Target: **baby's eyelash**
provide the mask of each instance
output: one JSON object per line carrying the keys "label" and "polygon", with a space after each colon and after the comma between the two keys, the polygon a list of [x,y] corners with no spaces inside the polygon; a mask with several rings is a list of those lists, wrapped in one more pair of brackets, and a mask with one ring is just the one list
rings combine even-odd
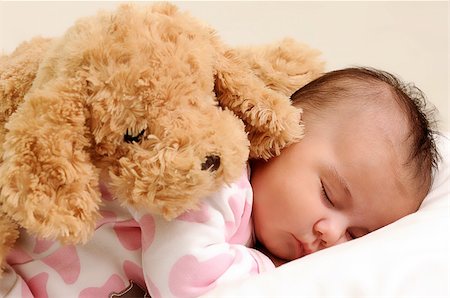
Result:
{"label": "baby's eyelash", "polygon": [[330,205],[334,207],[334,203],[333,202],[329,197],[321,180],[321,191],[323,199],[327,201]]}

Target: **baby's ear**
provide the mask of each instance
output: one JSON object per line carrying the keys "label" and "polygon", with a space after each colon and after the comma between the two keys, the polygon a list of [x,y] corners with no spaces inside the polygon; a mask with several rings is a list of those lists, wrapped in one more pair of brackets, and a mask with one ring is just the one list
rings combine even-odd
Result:
{"label": "baby's ear", "polygon": [[91,141],[90,130],[86,127],[88,111],[85,105],[85,98],[79,87],[73,82],[56,79],[48,83],[41,89],[34,90],[11,117],[6,125],[7,133],[5,139],[3,161],[0,167],[0,201],[1,211],[20,225],[39,237],[57,239],[65,243],[86,242],[93,232],[99,213],[100,194],[98,188],[98,174],[90,159]]}
{"label": "baby's ear", "polygon": [[254,74],[242,58],[233,50],[228,50],[217,59],[216,69],[217,73],[215,83],[215,91],[220,105],[227,108],[232,111],[240,118],[244,121],[251,145],[250,150],[250,158],[261,158],[266,159],[278,155],[282,149],[288,145],[301,139],[303,135],[303,126],[300,125],[300,110],[292,106],[289,97],[268,88],[262,80]]}

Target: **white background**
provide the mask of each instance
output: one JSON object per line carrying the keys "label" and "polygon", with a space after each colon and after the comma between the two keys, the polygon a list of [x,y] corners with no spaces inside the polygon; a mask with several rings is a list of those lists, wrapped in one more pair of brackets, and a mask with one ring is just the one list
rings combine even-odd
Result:
{"label": "white background", "polygon": [[[189,11],[215,28],[224,41],[230,45],[251,45],[272,42],[287,36],[295,38],[321,50],[327,63],[327,70],[351,66],[370,66],[386,70],[395,74],[407,81],[412,81],[425,92],[428,98],[439,110],[440,129],[450,131],[448,87],[449,83],[448,66],[449,55],[448,46],[449,35],[448,26],[448,1],[397,1],[375,2],[357,1],[343,2],[335,1],[327,2],[317,1],[313,2],[291,1],[282,2],[250,1],[192,1],[175,2],[181,9]],[[100,8],[111,10],[121,2],[90,2],[86,1],[66,2],[0,2],[0,49],[5,53],[11,52],[20,42],[38,35],[49,37],[61,35],[79,17],[93,14]]]}

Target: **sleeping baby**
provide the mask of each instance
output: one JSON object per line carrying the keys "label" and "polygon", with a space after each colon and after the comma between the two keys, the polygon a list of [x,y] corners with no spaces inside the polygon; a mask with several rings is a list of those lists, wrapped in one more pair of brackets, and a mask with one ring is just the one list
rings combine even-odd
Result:
{"label": "sleeping baby", "polygon": [[98,222],[93,239],[84,246],[62,246],[55,242],[37,239],[23,233],[7,260],[8,266],[0,286],[0,294],[8,294],[12,297],[173,297],[194,297],[202,295],[218,285],[270,270],[286,262],[365,235],[416,211],[429,190],[432,180],[431,172],[438,160],[430,119],[425,110],[423,94],[417,88],[405,85],[389,73],[367,68],[350,68],[327,73],[295,92],[291,98],[294,105],[303,111],[302,121],[306,129],[305,137],[299,142],[284,149],[279,156],[266,161],[253,159],[238,182],[223,187],[220,191],[203,200],[198,209],[184,214],[170,222],[137,210],[125,210],[103,186],[102,220]]}

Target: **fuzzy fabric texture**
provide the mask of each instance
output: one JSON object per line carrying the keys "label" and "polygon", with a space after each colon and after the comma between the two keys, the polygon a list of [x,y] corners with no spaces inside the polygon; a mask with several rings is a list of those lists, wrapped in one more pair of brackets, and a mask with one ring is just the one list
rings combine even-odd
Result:
{"label": "fuzzy fabric texture", "polygon": [[223,44],[214,30],[169,3],[146,6],[122,5],[114,12],[101,12],[94,16],[81,19],[60,38],[50,39],[37,38],[21,45],[11,54],[0,57],[0,140],[2,144],[0,174],[0,263],[4,260],[9,248],[14,244],[19,226],[39,237],[55,239],[68,244],[84,243],[91,237],[99,214],[100,194],[99,183],[108,185],[109,191],[125,205],[164,215],[168,220],[195,208],[201,198],[215,191],[222,185],[238,178],[248,158],[269,158],[280,153],[281,149],[303,137],[303,128],[300,124],[301,111],[291,105],[289,97],[294,91],[322,73],[323,65],[318,51],[289,39],[263,47],[234,49]]}

